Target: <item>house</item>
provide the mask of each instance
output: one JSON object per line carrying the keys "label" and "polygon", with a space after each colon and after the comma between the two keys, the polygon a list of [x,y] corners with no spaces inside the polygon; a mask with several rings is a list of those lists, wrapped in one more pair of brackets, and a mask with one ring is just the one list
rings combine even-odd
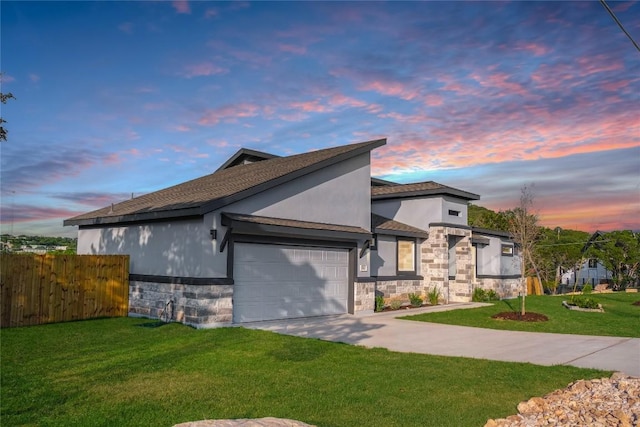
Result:
{"label": "house", "polygon": [[65,220],[64,225],[78,225],[78,254],[130,254],[130,314],[158,318],[165,316],[199,327],[275,319],[373,311],[376,294],[394,298],[413,292],[423,294],[436,285],[445,301],[469,301],[475,285],[490,288],[507,297],[517,293],[519,262],[512,240],[500,232],[467,227],[467,202],[480,196],[435,183],[399,184],[371,177],[370,152],[386,143],[383,139],[282,157],[243,148],[212,174]]}
{"label": "house", "polygon": [[596,285],[603,283],[612,283],[612,272],[607,269],[602,262],[594,258],[584,259],[581,264],[577,269],[577,275],[575,269],[570,269],[563,273],[561,279],[561,285],[573,286],[576,285],[580,290],[585,284],[590,284],[594,289]]}

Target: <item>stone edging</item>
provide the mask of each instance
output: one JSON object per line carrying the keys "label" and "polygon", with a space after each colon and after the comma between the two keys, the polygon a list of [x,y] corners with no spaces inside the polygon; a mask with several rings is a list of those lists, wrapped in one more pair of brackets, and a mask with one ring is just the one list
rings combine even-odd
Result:
{"label": "stone edging", "polygon": [[562,301],[562,305],[570,310],[586,312],[597,312],[604,313],[604,309],[603,309],[601,304],[598,304],[598,308],[594,309],[586,308],[579,307],[574,305],[570,305],[567,301]]}

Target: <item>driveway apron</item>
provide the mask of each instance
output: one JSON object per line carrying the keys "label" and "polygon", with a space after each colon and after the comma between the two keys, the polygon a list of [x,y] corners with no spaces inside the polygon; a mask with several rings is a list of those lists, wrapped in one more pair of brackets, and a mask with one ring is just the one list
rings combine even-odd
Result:
{"label": "driveway apron", "polygon": [[382,347],[393,351],[465,357],[513,362],[526,362],[541,365],[569,365],[578,367],[617,371],[640,378],[640,338],[589,336],[495,330],[397,319],[396,317],[424,312],[479,307],[482,303],[461,303],[442,306],[404,311],[357,316],[345,315],[248,323],[241,325],[247,328],[266,330],[282,334],[346,343],[368,347]]}

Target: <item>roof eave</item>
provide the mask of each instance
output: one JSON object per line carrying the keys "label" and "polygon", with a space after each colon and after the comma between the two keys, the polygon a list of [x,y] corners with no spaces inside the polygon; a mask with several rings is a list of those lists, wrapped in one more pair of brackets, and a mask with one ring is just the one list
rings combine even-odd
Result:
{"label": "roof eave", "polygon": [[72,218],[63,221],[63,226],[94,226],[111,225],[125,223],[147,222],[180,218],[202,216],[200,209],[199,207],[186,209],[146,212],[114,216],[104,216],[91,218],[76,219]]}
{"label": "roof eave", "polygon": [[467,200],[479,200],[480,196],[475,194],[460,190],[449,188],[438,188],[440,189],[412,191],[392,193],[388,194],[374,195],[371,196],[372,200],[379,200],[399,198],[406,198],[426,196],[447,195],[455,196],[456,197]]}

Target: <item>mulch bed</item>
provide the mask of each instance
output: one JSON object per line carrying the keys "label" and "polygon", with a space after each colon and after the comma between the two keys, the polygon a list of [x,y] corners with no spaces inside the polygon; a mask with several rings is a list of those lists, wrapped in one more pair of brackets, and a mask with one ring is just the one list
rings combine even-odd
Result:
{"label": "mulch bed", "polygon": [[633,303],[631,304],[635,306],[640,306],[640,300],[638,301],[637,301]]}
{"label": "mulch bed", "polygon": [[523,317],[520,312],[502,312],[492,316],[493,319],[504,320],[510,320],[530,322],[540,322],[549,321],[548,317],[542,314],[531,312],[526,312]]}

